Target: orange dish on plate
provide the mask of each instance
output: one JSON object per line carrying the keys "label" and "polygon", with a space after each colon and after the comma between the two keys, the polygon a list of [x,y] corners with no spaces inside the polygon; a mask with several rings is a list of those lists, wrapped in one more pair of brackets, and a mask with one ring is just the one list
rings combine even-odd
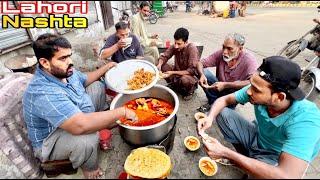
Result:
{"label": "orange dish on plate", "polygon": [[155,77],[155,74],[151,72],[145,71],[144,68],[142,68],[134,72],[134,76],[131,79],[127,80],[128,88],[129,90],[133,90],[140,89],[148,85],[152,82],[154,77]]}

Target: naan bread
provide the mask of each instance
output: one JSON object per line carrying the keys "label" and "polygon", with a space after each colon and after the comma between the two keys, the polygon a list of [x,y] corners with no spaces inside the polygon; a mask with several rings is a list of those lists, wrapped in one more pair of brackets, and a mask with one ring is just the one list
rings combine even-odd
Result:
{"label": "naan bread", "polygon": [[168,176],[170,172],[171,168],[171,161],[169,156],[163,152],[157,149],[151,148],[143,147],[133,150],[131,153],[127,158],[125,162],[124,167],[125,171],[129,174],[136,177],[152,179],[155,178],[164,178]]}

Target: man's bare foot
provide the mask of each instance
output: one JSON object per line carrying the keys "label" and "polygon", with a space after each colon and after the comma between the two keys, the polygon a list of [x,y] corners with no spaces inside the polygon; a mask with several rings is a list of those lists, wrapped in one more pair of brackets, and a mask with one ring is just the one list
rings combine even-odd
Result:
{"label": "man's bare foot", "polygon": [[97,179],[101,178],[104,174],[102,170],[101,169],[101,168],[96,169],[98,170],[89,171],[82,169],[84,177],[87,179]]}

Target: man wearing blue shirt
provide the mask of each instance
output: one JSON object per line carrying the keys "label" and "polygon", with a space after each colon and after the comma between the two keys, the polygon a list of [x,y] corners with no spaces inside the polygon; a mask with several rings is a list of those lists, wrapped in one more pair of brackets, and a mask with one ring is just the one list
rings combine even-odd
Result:
{"label": "man wearing blue shirt", "polygon": [[[232,94],[227,95],[220,98],[213,104],[207,118],[200,120],[198,124],[198,132],[202,136],[206,150],[209,156],[213,158],[228,158],[245,171],[251,176],[258,178],[302,178],[309,165],[319,152],[320,146],[320,112],[317,106],[304,98],[304,94],[298,87],[300,82],[301,72],[300,67],[296,64],[285,58],[280,56],[272,56],[265,59],[255,74],[250,79],[251,84]],[[249,102],[253,104],[255,109],[256,121],[250,122],[246,120],[235,111],[224,107],[238,102],[243,104]],[[212,120],[216,120],[217,124],[225,138],[228,142],[232,143],[238,152],[233,151],[222,145],[214,138],[208,136],[205,132],[212,124]]]}
{"label": "man wearing blue shirt", "polygon": [[99,95],[105,93],[97,88],[92,94],[87,94],[85,88],[93,84],[111,68],[116,64],[112,62],[105,65],[95,71],[84,74],[74,69],[71,57],[71,44],[63,37],[51,34],[42,34],[33,44],[33,48],[39,64],[37,68],[34,76],[27,88],[23,98],[23,112],[28,131],[28,136],[32,144],[35,156],[43,162],[50,160],[59,160],[68,159],[71,161],[74,168],[81,167],[85,178],[98,178],[103,174],[98,165],[98,138],[97,131],[107,128],[111,128],[117,125],[115,121],[121,117],[125,117],[129,119],[136,119],[135,113],[126,108],[120,108],[109,111],[103,111],[102,107],[95,106],[100,99]]}

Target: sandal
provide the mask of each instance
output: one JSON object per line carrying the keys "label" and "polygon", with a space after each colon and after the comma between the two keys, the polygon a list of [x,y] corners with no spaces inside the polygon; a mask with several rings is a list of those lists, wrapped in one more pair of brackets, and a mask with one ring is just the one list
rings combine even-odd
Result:
{"label": "sandal", "polygon": [[209,104],[205,104],[196,109],[200,112],[201,112],[205,113],[209,111],[210,111],[211,105]]}
{"label": "sandal", "polygon": [[216,162],[226,166],[233,166],[236,165],[232,163],[229,159],[223,158],[218,158],[220,159],[215,159]]}
{"label": "sandal", "polygon": [[192,99],[193,95],[194,94],[190,94],[190,95],[183,96],[183,99],[186,101],[188,101]]}

